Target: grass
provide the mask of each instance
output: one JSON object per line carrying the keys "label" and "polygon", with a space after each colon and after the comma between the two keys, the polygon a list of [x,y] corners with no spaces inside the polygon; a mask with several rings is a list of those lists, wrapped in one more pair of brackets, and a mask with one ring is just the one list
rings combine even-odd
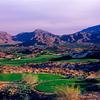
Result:
{"label": "grass", "polygon": [[[53,80],[65,78],[65,76],[61,75],[56,74],[58,75],[52,74],[33,74],[31,73],[31,75],[32,75],[38,77],[38,80],[39,82],[43,82]],[[25,74],[26,73],[22,74],[0,74],[0,81],[10,81],[11,82],[15,81],[19,81],[23,79],[23,75],[24,76],[30,75],[30,74]]]}
{"label": "grass", "polygon": [[61,87],[62,86],[58,87],[57,88],[56,94],[57,94],[56,100],[80,100],[79,96],[81,92],[80,91],[79,87],[74,87],[74,85],[71,86]]}
{"label": "grass", "polygon": [[[10,59],[4,58],[0,58],[0,65],[4,65],[13,66],[18,66],[23,65],[27,63],[42,63],[50,61],[51,59],[59,57],[59,56],[51,54],[47,55],[41,55],[37,57],[33,58],[29,58],[17,59]],[[79,62],[83,63],[88,62],[96,62],[99,60],[97,59],[72,59],[68,60],[62,60],[58,62],[64,62],[75,63]]]}
{"label": "grass", "polygon": [[[41,55],[41,56],[34,58],[25,58],[17,60],[13,59],[9,59],[1,58],[0,61],[0,65],[4,65],[13,66],[18,66],[28,63],[40,63],[47,62],[51,59],[56,57],[58,56],[50,55]],[[83,63],[90,62],[96,62],[99,60],[97,59],[73,59],[69,60],[62,60],[58,62],[64,62],[75,63],[79,63],[79,62]]]}
{"label": "grass", "polygon": [[0,61],[0,65],[5,65],[14,66],[18,66],[28,63],[40,63],[47,62],[51,59],[56,57],[58,56],[52,55],[41,55],[41,56],[33,58],[25,58],[16,60],[14,59],[9,59],[1,58]]}
{"label": "grass", "polygon": [[61,79],[57,80],[58,79],[55,80],[41,83],[35,87],[36,90],[41,91],[48,93],[52,93],[56,91],[56,87],[63,86],[61,87],[65,87],[69,85],[73,85],[77,83],[75,82],[78,80],[74,79]]}
{"label": "grass", "polygon": [[99,60],[97,59],[72,59],[68,60],[62,60],[62,62],[67,62],[72,63],[76,63],[80,62],[80,63],[93,62],[97,62]]}
{"label": "grass", "polygon": [[31,74],[33,73],[29,74],[24,74],[26,73],[22,74],[0,74],[0,81],[11,82],[19,81],[23,80],[23,77],[26,76],[26,77],[32,75],[30,76],[37,77],[38,77],[38,81],[39,85],[37,87],[36,85],[36,90],[47,92],[54,92],[54,87],[57,86],[63,86],[61,85],[65,86],[72,83],[75,83],[75,79],[68,79],[70,80],[65,79],[65,76],[64,75],[54,74],[44,74],[46,73],[42,74],[43,73],[39,74]]}
{"label": "grass", "polygon": [[[83,92],[89,91],[88,90],[88,89],[92,90],[89,88],[88,87],[92,86],[92,84],[96,85],[98,83],[91,83],[93,82],[89,83],[88,81],[80,80],[74,78],[72,79],[59,79],[58,81],[58,79],[51,81],[44,82],[39,84],[35,87],[35,89],[41,92],[50,93],[55,93],[57,90],[56,86],[57,87],[62,87],[63,88],[71,86],[79,87],[80,91]],[[98,79],[94,79],[98,81],[99,84],[100,80]]]}
{"label": "grass", "polygon": [[24,74],[22,80],[22,81],[31,86],[37,83],[38,83],[38,76],[30,74]]}
{"label": "grass", "polygon": [[[0,81],[3,82],[10,82],[23,81],[23,76],[24,77],[27,77],[25,78],[24,79],[25,81],[29,83],[31,82],[33,84],[35,82],[36,82],[39,84],[35,86],[35,89],[39,91],[49,93],[53,93],[57,90],[56,87],[65,87],[74,85],[80,87],[80,90],[83,91],[84,91],[86,86],[90,84],[88,82],[83,80],[78,80],[77,78],[69,79],[64,78],[67,76],[56,74],[47,74],[45,73],[41,74],[43,73],[39,74],[25,73],[21,74],[0,74]],[[36,81],[32,81],[35,77],[36,79]],[[100,82],[100,79],[98,79],[96,80]],[[29,78],[31,79],[28,79]]]}
{"label": "grass", "polygon": [[64,79],[66,77],[64,75],[54,74],[35,74],[38,76],[39,80],[39,82],[44,82],[53,80],[52,81],[59,79]]}
{"label": "grass", "polygon": [[7,82],[20,81],[22,79],[22,75],[20,74],[0,74],[0,81],[7,81]]}

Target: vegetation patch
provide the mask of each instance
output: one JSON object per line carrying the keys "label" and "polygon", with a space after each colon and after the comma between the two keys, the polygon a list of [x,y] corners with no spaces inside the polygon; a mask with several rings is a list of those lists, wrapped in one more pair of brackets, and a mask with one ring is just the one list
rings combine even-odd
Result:
{"label": "vegetation patch", "polygon": [[0,74],[0,81],[4,81],[7,82],[5,81],[9,82],[20,81],[22,78],[22,74]]}
{"label": "vegetation patch", "polygon": [[[0,82],[16,82],[23,87],[24,85],[25,87],[25,84],[26,82],[26,87],[28,85],[34,85],[35,83],[38,85],[35,85],[35,89],[38,91],[48,93],[55,93],[57,89],[56,87],[64,87],[62,88],[69,86],[73,86],[73,85],[77,87],[77,86],[80,87],[81,92],[82,91],[86,90],[86,87],[91,85],[92,83],[94,84],[98,83],[100,80],[100,79],[98,79],[94,82],[96,83],[93,83],[94,81],[92,82],[91,80],[91,82],[87,80],[79,80],[76,78],[66,79],[66,76],[57,74],[48,74],[44,73],[38,74],[28,73],[24,73],[22,74],[0,74]],[[18,83],[21,82],[20,84]],[[23,82],[24,82],[25,82],[24,84]]]}
{"label": "vegetation patch", "polygon": [[55,80],[46,82],[42,83],[41,83],[34,88],[37,90],[43,92],[50,93],[54,93],[56,91],[56,87],[63,86],[61,87],[65,87],[69,85],[73,85],[76,84],[76,79],[61,79],[57,80],[58,79]]}
{"label": "vegetation patch", "polygon": [[92,62],[96,62],[100,60],[97,59],[72,59],[68,60],[62,60],[62,62],[67,62],[72,63],[70,62],[75,63],[80,63],[78,62],[83,63]]}
{"label": "vegetation patch", "polygon": [[30,58],[16,59],[11,59],[1,58],[0,61],[0,65],[5,65],[14,66],[18,66],[28,63],[40,63],[47,62],[51,59],[56,57],[58,56],[52,55],[42,55],[34,58]]}
{"label": "vegetation patch", "polygon": [[65,76],[56,74],[44,74],[46,73],[42,74],[38,74],[28,73],[24,73],[22,74],[0,74],[0,81],[10,81],[11,82],[16,81],[20,81],[24,78],[23,77],[31,76],[30,75],[38,77],[38,82],[43,82],[53,80],[65,78]]}
{"label": "vegetation patch", "polygon": [[57,87],[57,92],[56,90],[57,98],[56,100],[80,100],[79,96],[80,94],[80,89],[78,87],[74,87],[73,85],[71,86],[63,87],[59,86],[61,87]]}

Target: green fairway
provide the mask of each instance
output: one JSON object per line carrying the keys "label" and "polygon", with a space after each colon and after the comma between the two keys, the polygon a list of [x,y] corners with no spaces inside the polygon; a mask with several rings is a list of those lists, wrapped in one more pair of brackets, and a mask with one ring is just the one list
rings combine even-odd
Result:
{"label": "green fairway", "polygon": [[[34,76],[38,76],[38,80],[39,82],[43,82],[53,80],[65,78],[65,76],[56,74],[35,74],[29,73],[30,74]],[[8,81],[13,82],[14,81],[18,81],[22,80],[24,74],[25,75],[29,74],[27,73],[28,74],[25,73],[23,74],[0,74],[0,81]]]}
{"label": "green fairway", "polygon": [[7,82],[20,81],[22,78],[22,74],[0,74],[0,81],[7,81]]}
{"label": "green fairway", "polygon": [[40,82],[53,81],[59,79],[64,79],[66,77],[64,75],[54,74],[33,74],[35,77],[35,75],[38,76],[39,80],[39,82]]}
{"label": "green fairway", "polygon": [[72,63],[70,62],[75,63],[79,63],[80,61],[80,63],[93,62],[97,62],[99,60],[97,59],[72,59],[68,60],[62,60],[62,62],[67,62]]}
{"label": "green fairway", "polygon": [[[18,83],[22,81],[23,80],[23,76],[25,75],[29,75],[30,74],[34,76],[38,77],[38,83],[35,87],[35,89],[41,92],[52,93],[54,93],[55,92],[57,87],[63,87],[72,86],[76,86],[80,87],[80,90],[83,91],[84,91],[86,86],[91,84],[84,80],[78,80],[77,78],[67,79],[66,80],[66,76],[57,74],[48,74],[44,73],[38,74],[26,73],[28,74],[24,73],[22,74],[0,74],[0,82],[15,82],[17,81]],[[95,80],[99,82],[100,80],[100,79],[97,79]],[[24,85],[22,82],[21,85]]]}
{"label": "green fairway", "polygon": [[[34,58],[25,58],[16,60],[14,59],[8,59],[0,58],[0,65],[5,65],[14,66],[18,66],[28,63],[41,63],[50,61],[50,59],[58,57],[59,56],[51,55],[41,55],[41,56]],[[76,63],[80,63],[78,62],[83,63],[92,62],[96,62],[99,60],[97,59],[72,59],[68,60],[62,60],[57,62],[63,62]]]}
{"label": "green fairway", "polygon": [[58,57],[54,55],[41,55],[41,56],[33,58],[25,58],[16,60],[14,59],[7,59],[1,58],[0,61],[0,65],[5,65],[14,66],[18,66],[22,65],[26,63],[39,63],[48,62],[50,59]]}
{"label": "green fairway", "polygon": [[0,81],[3,82],[14,82],[19,81],[19,82],[23,79],[23,75],[29,75],[30,74],[34,76],[38,77],[38,81],[39,85],[36,86],[36,90],[37,90],[49,93],[52,92],[56,91],[55,90],[55,88],[53,87],[60,86],[65,86],[69,84],[73,84],[72,83],[74,84],[76,80],[77,79],[65,79],[67,78],[63,75],[55,74],[48,74],[44,73],[38,74],[26,73],[28,74],[24,73],[22,74],[0,74]]}

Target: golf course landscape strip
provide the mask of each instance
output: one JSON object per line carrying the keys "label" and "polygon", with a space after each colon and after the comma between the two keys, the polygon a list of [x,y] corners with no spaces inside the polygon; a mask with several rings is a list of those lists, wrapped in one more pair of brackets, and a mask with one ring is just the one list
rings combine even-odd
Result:
{"label": "golf course landscape strip", "polygon": [[[50,61],[51,59],[59,57],[60,56],[54,55],[43,55],[33,58],[29,58],[15,59],[10,59],[4,58],[0,58],[0,65],[4,65],[13,66],[18,66],[23,65],[29,63],[44,63]],[[92,62],[96,62],[99,60],[97,59],[72,59],[68,60],[61,60],[56,62],[62,62],[75,63],[83,63]]]}

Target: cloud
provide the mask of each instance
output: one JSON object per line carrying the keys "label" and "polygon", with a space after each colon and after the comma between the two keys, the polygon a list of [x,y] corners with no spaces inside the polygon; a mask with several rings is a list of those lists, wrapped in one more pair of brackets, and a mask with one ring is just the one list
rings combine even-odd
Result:
{"label": "cloud", "polygon": [[33,29],[38,28],[42,28],[45,30],[47,30],[56,34],[71,33],[73,33],[80,30],[80,29],[85,28],[89,26],[94,26],[92,25],[100,24],[100,15],[98,12],[100,8],[100,0],[0,0],[0,30],[7,31],[13,33],[18,33],[22,31],[33,31]]}

